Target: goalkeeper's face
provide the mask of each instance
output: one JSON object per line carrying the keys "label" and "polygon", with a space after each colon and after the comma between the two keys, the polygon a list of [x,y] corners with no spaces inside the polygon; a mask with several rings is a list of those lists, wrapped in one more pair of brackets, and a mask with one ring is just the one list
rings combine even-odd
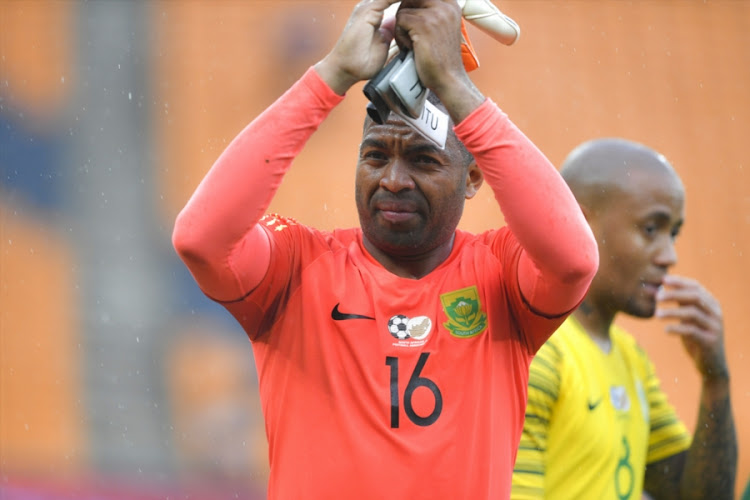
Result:
{"label": "goalkeeper's face", "polygon": [[389,257],[416,259],[427,258],[435,252],[450,251],[453,235],[462,215],[465,200],[474,196],[482,182],[481,174],[475,163],[467,160],[463,147],[451,131],[444,149],[440,149],[392,113],[387,123],[379,125],[368,119],[365,125],[357,166],[355,196],[361,225],[367,246]]}

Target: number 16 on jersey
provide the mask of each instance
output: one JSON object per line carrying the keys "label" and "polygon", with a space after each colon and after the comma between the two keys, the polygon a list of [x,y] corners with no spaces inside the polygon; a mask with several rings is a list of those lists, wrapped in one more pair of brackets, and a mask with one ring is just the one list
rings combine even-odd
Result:
{"label": "number 16 on jersey", "polygon": [[[439,417],[442,411],[443,405],[442,395],[437,385],[433,380],[420,375],[430,355],[428,352],[422,352],[403,392],[403,408],[410,421],[419,426],[428,426],[433,424]],[[399,357],[387,356],[385,364],[390,367],[390,428],[399,428],[401,394],[399,386]],[[432,411],[429,415],[421,416],[416,413],[413,406],[413,397],[415,390],[421,386],[431,391],[434,398],[434,406]]]}

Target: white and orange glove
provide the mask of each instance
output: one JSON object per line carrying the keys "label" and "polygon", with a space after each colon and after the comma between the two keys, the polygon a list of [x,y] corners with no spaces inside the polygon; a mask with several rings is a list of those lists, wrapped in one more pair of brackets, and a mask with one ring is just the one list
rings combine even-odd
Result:
{"label": "white and orange glove", "polygon": [[[467,72],[479,68],[479,61],[466,29],[465,20],[501,43],[508,46],[514,44],[520,36],[520,28],[516,22],[502,12],[489,0],[456,0],[462,10],[463,17],[461,27],[463,40],[461,46],[462,59]],[[384,13],[384,23],[391,18],[395,18],[400,2],[398,2],[388,7]],[[400,51],[395,41],[391,43],[388,56],[389,60]]]}

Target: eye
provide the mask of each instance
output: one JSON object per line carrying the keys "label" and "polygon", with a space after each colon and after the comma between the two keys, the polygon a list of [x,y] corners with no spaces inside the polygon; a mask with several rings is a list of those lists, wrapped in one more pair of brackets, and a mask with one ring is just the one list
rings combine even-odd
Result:
{"label": "eye", "polygon": [[427,155],[418,155],[415,159],[415,161],[419,163],[432,164],[439,164],[440,162],[435,158],[431,156]]}
{"label": "eye", "polygon": [[387,161],[388,157],[382,152],[378,150],[371,149],[363,152],[362,151],[361,158],[365,160],[378,161]]}
{"label": "eye", "polygon": [[433,155],[427,154],[417,154],[411,158],[411,161],[414,166],[422,170],[427,171],[435,171],[440,169],[444,163],[441,160],[441,159]]}
{"label": "eye", "polygon": [[672,239],[675,240],[680,233],[681,227],[682,226],[677,226],[673,228],[670,234]]}
{"label": "eye", "polygon": [[659,229],[657,225],[652,223],[648,223],[643,226],[642,229],[644,233],[647,237],[652,238],[657,234],[658,229]]}

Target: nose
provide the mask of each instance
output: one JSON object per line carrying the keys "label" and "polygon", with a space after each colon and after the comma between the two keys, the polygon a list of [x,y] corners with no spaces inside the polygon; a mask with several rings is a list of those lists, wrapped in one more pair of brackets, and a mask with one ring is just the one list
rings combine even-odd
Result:
{"label": "nose", "polygon": [[660,246],[655,258],[656,264],[665,267],[670,267],[675,265],[678,259],[674,239],[669,236],[664,243]]}
{"label": "nose", "polygon": [[396,158],[388,165],[383,169],[383,173],[379,183],[381,187],[391,192],[397,193],[403,190],[408,190],[415,189],[415,185],[414,180],[411,174],[411,169],[407,161]]}

